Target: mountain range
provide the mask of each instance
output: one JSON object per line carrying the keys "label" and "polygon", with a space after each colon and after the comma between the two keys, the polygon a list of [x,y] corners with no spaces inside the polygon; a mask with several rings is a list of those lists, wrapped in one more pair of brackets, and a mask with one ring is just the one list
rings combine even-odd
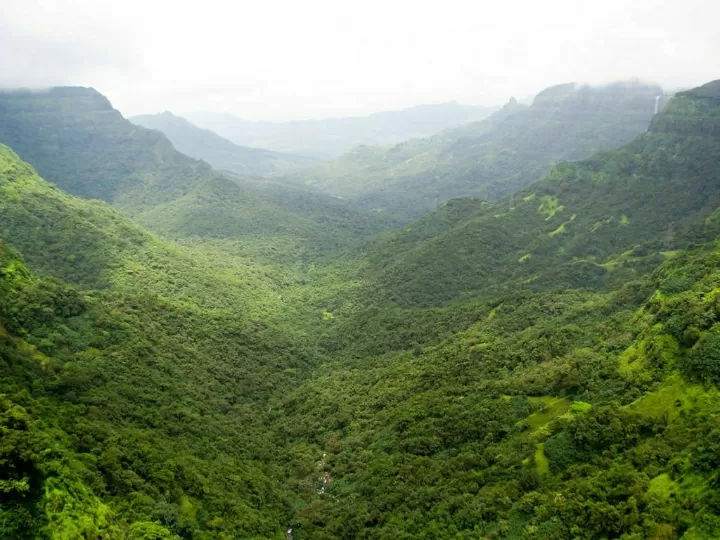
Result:
{"label": "mountain range", "polygon": [[[344,201],[272,179],[249,179],[219,172],[179,153],[162,134],[129,124],[96,92],[87,88],[4,94],[0,100],[0,477],[0,536],[10,538],[91,538],[160,540],[227,538],[328,539],[332,538],[701,539],[720,537],[720,389],[720,80],[674,95],[656,116],[642,108],[627,124],[607,126],[609,101],[589,90],[561,85],[527,108],[513,103],[492,122],[502,125],[520,113],[563,119],[552,129],[531,130],[538,148],[580,153],[497,200],[454,198],[397,229],[382,213],[361,213]],[[561,132],[586,133],[583,146],[555,140]],[[609,93],[642,97],[654,93],[620,85]],[[538,165],[530,151],[516,154],[520,170]],[[488,123],[468,127],[482,138],[499,128]],[[611,139],[617,142],[584,159],[590,141],[603,146]],[[642,113],[648,124],[633,136],[630,132]],[[625,144],[607,134],[627,133]],[[601,110],[586,123],[587,109]]]}
{"label": "mountain range", "polygon": [[323,163],[288,175],[288,179],[346,199],[356,208],[368,211],[382,211],[404,220],[417,218],[448,199],[469,196],[494,200],[517,191],[543,177],[555,163],[581,159],[601,151],[621,146],[645,131],[654,113],[657,98],[664,95],[659,86],[630,82],[622,82],[600,87],[566,84],[548,88],[538,94],[530,106],[525,106],[512,99],[499,111],[482,121],[454,128],[429,138],[413,140],[388,147],[360,147],[334,161]]}
{"label": "mountain range", "polygon": [[183,118],[166,111],[160,114],[136,116],[128,119],[134,124],[163,133],[172,143],[177,150],[191,157],[205,161],[218,170],[223,170],[246,176],[273,176],[312,164],[315,160],[307,157],[271,151],[264,149],[239,146],[208,130],[198,128]]}
{"label": "mountain range", "polygon": [[380,112],[367,116],[288,121],[284,122],[252,121],[243,120],[229,113],[196,112],[185,115],[188,120],[198,126],[211,130],[238,145],[255,147],[325,159],[338,156],[359,145],[372,145],[396,143],[412,138],[427,137],[448,128],[483,119],[495,110],[491,107],[475,106],[449,102],[438,104],[421,105],[404,110]]}
{"label": "mountain range", "polygon": [[[169,235],[176,239],[204,237],[218,239],[244,240],[244,248],[278,256],[285,252],[320,252],[333,249],[393,225],[391,220],[370,219],[330,196],[306,193],[302,188],[218,172],[207,163],[179,153],[162,133],[137,126],[128,121],[97,91],[86,88],[62,87],[43,92],[0,92],[0,143],[6,144],[34,166],[43,177],[67,192],[81,197],[99,199],[112,204],[149,228]],[[269,248],[266,241],[270,236],[275,239]]]}

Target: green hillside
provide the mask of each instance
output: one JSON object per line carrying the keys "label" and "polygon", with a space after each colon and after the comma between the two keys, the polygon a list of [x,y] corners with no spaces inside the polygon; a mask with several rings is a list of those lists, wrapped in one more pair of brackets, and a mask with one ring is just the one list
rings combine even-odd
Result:
{"label": "green hillside", "polygon": [[396,222],[384,216],[371,216],[348,208],[347,204],[331,197],[269,180],[255,180],[231,176],[204,182],[181,198],[134,215],[137,222],[167,237],[178,240],[219,242],[239,253],[290,264],[294,261],[308,261],[319,256],[357,244],[363,238],[396,226]]}
{"label": "green hillside", "polygon": [[619,83],[604,87],[564,85],[549,88],[537,95],[530,107],[522,106],[512,99],[504,108],[485,120],[450,130],[430,138],[415,140],[389,147],[360,147],[332,162],[324,163],[288,176],[289,181],[298,182],[349,200],[354,207],[365,210],[382,211],[406,220],[419,217],[450,198],[473,196],[492,201],[518,191],[543,177],[556,162],[583,159],[597,152],[621,146],[647,130],[654,111],[655,98],[663,93],[659,87],[632,83]]}
{"label": "green hillside", "polygon": [[[9,149],[0,146],[0,395],[2,441],[0,445],[0,536],[7,538],[212,538],[224,537],[279,538],[292,509],[292,494],[284,487],[271,433],[262,427],[268,400],[273,392],[300,378],[292,373],[312,357],[305,346],[272,323],[259,321],[288,311],[279,298],[291,277],[270,268],[207,250],[190,251],[157,239],[103,203],[70,197],[43,181]],[[7,241],[27,254],[29,269]]]}
{"label": "green hillside", "polygon": [[68,87],[39,92],[0,92],[0,143],[5,143],[36,168],[41,176],[65,191],[86,198],[100,199],[112,204],[150,229],[180,239],[203,237],[226,240],[235,245],[243,245],[275,258],[304,258],[344,246],[394,225],[392,219],[372,219],[348,208],[337,199],[300,189],[217,172],[204,162],[192,159],[177,151],[163,134],[131,124],[100,94],[93,89]]}
{"label": "green hillside", "polygon": [[40,92],[9,91],[0,93],[0,142],[11,147],[26,161],[33,164],[41,175],[64,190],[81,197],[101,199],[125,207],[145,206],[174,199],[185,194],[193,187],[214,174],[208,165],[178,153],[162,134],[134,126],[112,107],[106,98],[91,88],[62,87]]}
{"label": "green hillside", "polygon": [[[107,204],[73,197],[44,182],[8,148],[0,148],[0,537],[70,539],[271,538],[297,540],[347,538],[390,539],[708,539],[720,537],[720,430],[720,269],[720,82],[675,95],[647,132],[621,148],[575,163],[557,165],[542,181],[496,203],[457,198],[399,231],[388,232],[353,248],[312,224],[306,224],[329,250],[287,262],[232,237],[246,226],[196,208],[234,208],[235,183],[221,177],[142,214],[169,237],[178,234],[179,244],[156,237]],[[276,224],[262,243],[283,253],[286,214],[268,212]],[[290,192],[263,181],[263,200],[277,208],[291,204]],[[292,201],[308,216],[327,205],[301,189]],[[328,222],[334,236],[347,233]]]}
{"label": "green hillside", "polygon": [[259,176],[273,176],[312,164],[315,160],[311,158],[245,146],[239,146],[211,131],[196,127],[188,121],[169,112],[159,114],[135,116],[129,119],[133,124],[162,132],[172,143],[176,149],[186,155],[205,161],[218,170],[229,171],[242,175]]}
{"label": "green hillside", "polygon": [[585,161],[559,165],[541,181],[512,196],[493,204],[478,200],[455,200],[447,202],[443,208],[410,225],[369,252],[370,271],[378,280],[370,286],[385,298],[408,305],[442,302],[473,294],[489,286],[541,288],[560,279],[567,286],[599,287],[632,274],[636,267],[655,263],[659,253],[687,246],[698,234],[695,226],[716,209],[720,200],[720,139],[706,134],[715,126],[712,114],[697,116],[695,110],[703,106],[703,98],[688,92],[678,95],[654,121],[649,132],[616,151],[597,155]]}
{"label": "green hillside", "polygon": [[313,440],[326,457],[321,461],[320,496],[296,514],[296,528],[308,537],[569,539],[574,538],[714,538],[720,535],[720,513],[717,506],[718,400],[715,341],[718,324],[718,188],[719,184],[717,124],[720,96],[717,83],[677,96],[645,136],[626,147],[578,164],[560,166],[532,190],[494,205],[468,200],[453,201],[400,234],[371,243],[359,273],[346,283],[343,300],[334,291],[325,297],[332,313],[320,343],[334,360],[315,370],[314,378],[287,395],[283,409],[291,415],[277,419],[284,435]]}

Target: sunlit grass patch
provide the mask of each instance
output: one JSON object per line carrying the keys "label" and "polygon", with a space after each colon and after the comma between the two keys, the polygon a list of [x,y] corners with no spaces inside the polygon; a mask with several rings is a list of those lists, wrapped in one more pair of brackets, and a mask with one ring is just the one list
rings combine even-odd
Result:
{"label": "sunlit grass patch", "polygon": [[538,210],[543,216],[544,214],[546,220],[548,220],[554,216],[558,212],[564,209],[564,206],[560,205],[558,197],[547,195],[542,197],[540,206],[539,206]]}

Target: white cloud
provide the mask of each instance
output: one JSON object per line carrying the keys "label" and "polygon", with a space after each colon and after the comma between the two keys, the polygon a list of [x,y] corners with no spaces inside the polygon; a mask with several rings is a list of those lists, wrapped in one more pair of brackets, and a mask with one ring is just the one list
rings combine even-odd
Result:
{"label": "white cloud", "polygon": [[356,114],[453,99],[466,102],[500,103],[511,95],[526,96],[554,83],[569,81],[598,82],[637,77],[672,86],[691,86],[719,77],[720,34],[715,30],[720,7],[715,0],[545,0],[426,1],[420,0],[290,0],[181,2],[165,0],[3,0],[0,27],[0,86],[38,86],[80,84],[99,88],[126,114],[164,110],[228,110],[247,118],[293,118],[324,115]]}

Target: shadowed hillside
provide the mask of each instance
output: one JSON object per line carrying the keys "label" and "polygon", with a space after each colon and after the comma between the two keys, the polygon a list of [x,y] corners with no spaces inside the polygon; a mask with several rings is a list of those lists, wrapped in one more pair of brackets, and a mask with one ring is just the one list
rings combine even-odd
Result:
{"label": "shadowed hillside", "polygon": [[[304,258],[351,244],[363,237],[394,225],[391,219],[375,219],[347,209],[346,205],[331,197],[304,192],[300,189],[219,173],[204,162],[192,159],[177,151],[163,134],[131,124],[97,91],[85,88],[56,88],[40,92],[0,92],[0,143],[8,144],[24,159],[31,163],[44,178],[71,194],[107,201],[153,230],[181,239],[200,236],[249,244],[274,258]],[[328,223],[334,223],[334,230],[324,227]],[[268,248],[267,243],[277,243],[276,248]]]}

